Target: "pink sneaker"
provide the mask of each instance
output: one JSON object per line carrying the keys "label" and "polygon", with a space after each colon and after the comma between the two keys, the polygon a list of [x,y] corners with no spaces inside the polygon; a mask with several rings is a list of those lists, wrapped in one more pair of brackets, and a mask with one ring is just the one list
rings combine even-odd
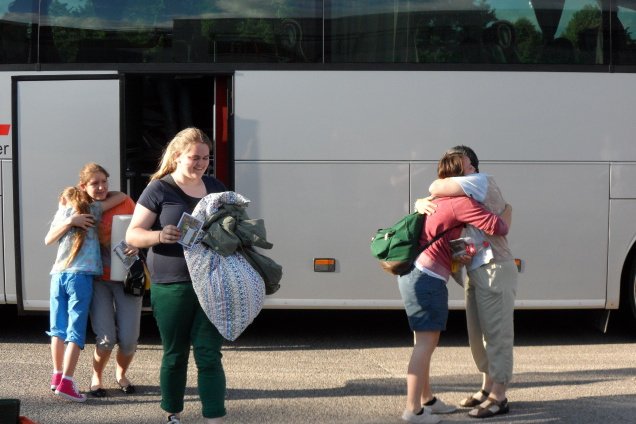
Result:
{"label": "pink sneaker", "polygon": [[62,377],[62,373],[60,372],[58,373],[52,373],[50,385],[51,390],[54,392],[59,384],[60,384]]}
{"label": "pink sneaker", "polygon": [[55,394],[66,399],[77,402],[82,402],[86,401],[86,395],[80,393],[74,381],[67,378],[63,378],[55,391]]}

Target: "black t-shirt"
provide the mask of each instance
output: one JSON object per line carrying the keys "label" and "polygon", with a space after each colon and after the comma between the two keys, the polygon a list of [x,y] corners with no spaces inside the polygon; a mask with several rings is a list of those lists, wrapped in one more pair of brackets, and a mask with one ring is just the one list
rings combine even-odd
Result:
{"label": "black t-shirt", "polygon": [[[183,213],[191,211],[182,196],[177,193],[176,189],[165,182],[158,180],[153,180],[147,185],[137,203],[158,215],[150,230],[159,230],[168,225],[177,225]],[[184,256],[183,248],[180,244],[157,244],[149,250],[147,263],[153,283],[168,283],[190,281],[190,277]],[[202,176],[208,194],[226,191],[225,186],[215,178],[208,176]]]}

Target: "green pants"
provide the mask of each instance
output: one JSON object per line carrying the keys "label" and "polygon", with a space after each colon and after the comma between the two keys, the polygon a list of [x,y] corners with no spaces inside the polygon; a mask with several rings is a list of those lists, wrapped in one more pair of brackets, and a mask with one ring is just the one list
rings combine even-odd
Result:
{"label": "green pants", "polygon": [[192,345],[194,358],[197,366],[199,395],[202,403],[202,415],[207,418],[213,418],[225,416],[226,381],[221,359],[222,336],[209,320],[200,306],[192,285],[189,283],[153,284],[151,291],[151,303],[163,345],[163,355],[160,373],[160,387],[162,396],[161,407],[166,412],[178,413],[183,411],[190,346]]}

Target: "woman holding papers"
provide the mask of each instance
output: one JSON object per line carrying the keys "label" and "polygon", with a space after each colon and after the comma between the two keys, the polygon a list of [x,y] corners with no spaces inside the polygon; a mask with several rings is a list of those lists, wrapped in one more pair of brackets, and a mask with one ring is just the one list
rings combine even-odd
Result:
{"label": "woman holding papers", "polygon": [[[129,296],[124,293],[122,283],[110,280],[111,250],[111,232],[113,215],[132,214],[135,203],[126,195],[124,201],[113,208],[104,211],[98,226],[98,234],[103,270],[103,274],[93,281],[93,296],[90,309],[91,326],[96,336],[96,344],[93,356],[93,370],[89,392],[94,397],[103,397],[107,395],[103,387],[103,372],[108,362],[115,345],[119,345],[116,358],[115,382],[124,393],[129,394],[134,392],[134,387],[127,378],[126,374],[135,354],[139,333],[142,301],[140,297]],[[101,166],[95,163],[88,163],[80,170],[78,187],[86,193],[94,201],[103,201],[107,197],[109,189],[109,173]],[[137,255],[138,249],[130,247],[125,250],[126,255]]]}
{"label": "woman holding papers", "polygon": [[184,256],[183,235],[177,226],[184,213],[190,214],[198,201],[208,194],[226,191],[224,185],[213,177],[204,175],[209,166],[212,145],[208,137],[198,128],[187,128],[178,133],[166,147],[157,172],[151,176],[151,181],[141,195],[136,206],[126,236],[126,242],[139,248],[150,248],[147,261],[152,281],[151,302],[161,337],[164,351],[160,373],[160,386],[162,395],[161,408],[168,414],[168,423],[180,424],[179,414],[183,411],[189,353],[191,344],[198,369],[198,388],[202,406],[202,414],[208,424],[222,422],[226,412],[224,403],[226,388],[226,382],[221,360],[222,337],[206,316],[199,303],[193,288]]}

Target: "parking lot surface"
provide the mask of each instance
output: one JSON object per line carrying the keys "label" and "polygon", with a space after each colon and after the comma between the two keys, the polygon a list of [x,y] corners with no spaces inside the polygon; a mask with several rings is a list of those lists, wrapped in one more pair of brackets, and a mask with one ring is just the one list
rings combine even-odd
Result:
{"label": "parking lot surface", "polygon": [[[406,366],[411,350],[412,339],[403,311],[286,311],[265,310],[236,342],[228,342],[223,350],[227,382],[227,423],[399,423],[404,404]],[[604,335],[594,327],[594,314],[579,312],[517,311],[516,316],[515,378],[509,391],[510,413],[487,421],[523,423],[610,423],[633,422],[636,415],[636,330],[613,315],[609,332]],[[153,317],[143,317],[140,345],[129,376],[138,389],[133,396],[117,391],[114,378],[107,388],[109,396],[102,399],[90,398],[84,405],[62,401],[51,394],[48,385],[51,368],[46,316],[16,316],[14,307],[0,307],[0,398],[20,398],[21,413],[42,424],[57,423],[162,423],[164,418],[159,406],[160,396],[158,382],[161,348]],[[463,311],[452,311],[448,326],[433,357],[431,373],[435,393],[446,402],[456,404],[481,384],[468,349]],[[183,424],[202,423],[196,385],[196,370],[191,357],[185,410],[182,416]],[[92,346],[88,345],[80,358],[76,379],[83,391],[89,385]],[[444,417],[444,422],[476,422],[461,409]],[[115,375],[112,360],[106,372]]]}

